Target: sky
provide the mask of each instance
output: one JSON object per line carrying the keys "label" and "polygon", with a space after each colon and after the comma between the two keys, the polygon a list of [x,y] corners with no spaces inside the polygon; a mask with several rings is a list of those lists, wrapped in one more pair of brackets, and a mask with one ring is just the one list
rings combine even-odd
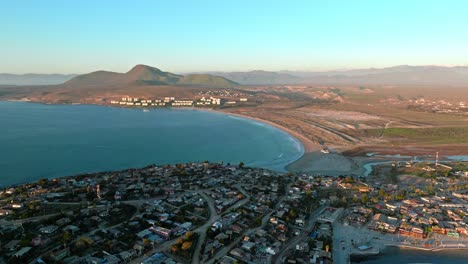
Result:
{"label": "sky", "polygon": [[0,73],[85,73],[97,70],[107,70],[125,72],[136,64],[146,64],[168,71],[183,73],[197,71],[297,70],[308,71],[378,67],[401,65],[468,65],[468,0],[321,0],[287,1],[237,0],[233,1],[175,0],[168,1],[156,0],[108,1],[18,0],[12,1],[0,0]]}

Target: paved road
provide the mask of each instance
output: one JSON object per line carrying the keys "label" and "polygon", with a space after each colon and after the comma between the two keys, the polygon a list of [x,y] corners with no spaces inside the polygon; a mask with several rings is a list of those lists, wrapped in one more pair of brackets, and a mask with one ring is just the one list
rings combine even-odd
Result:
{"label": "paved road", "polygon": [[[236,239],[228,245],[224,247],[214,255],[211,259],[207,260],[203,259],[203,263],[211,264],[215,262],[215,260],[220,259],[225,256],[242,240],[244,236],[249,236],[264,228],[268,222],[271,216],[279,207],[282,202],[286,199],[287,195],[283,195],[275,206],[275,210],[271,210],[262,217],[261,224],[259,227],[251,228],[246,230],[241,234],[239,238]],[[236,186],[246,198],[250,199],[250,195],[239,185]],[[291,184],[286,187],[286,194],[290,190]]]}
{"label": "paved road", "polygon": [[5,222],[13,224],[22,224],[28,222],[35,222],[40,221],[53,217],[60,215],[60,213],[55,213],[57,214],[51,214],[40,216],[23,219],[13,220],[12,221],[2,220]]}
{"label": "paved road", "polygon": [[200,260],[201,249],[202,245],[205,240],[207,231],[219,217],[216,211],[215,207],[214,202],[210,197],[205,194],[201,192],[199,193],[207,202],[209,207],[210,213],[210,217],[206,223],[197,229],[196,230],[199,234],[199,236],[196,249],[195,248],[194,254],[192,258],[192,264],[196,264],[200,263],[199,258]]}
{"label": "paved road", "polygon": [[322,206],[312,212],[310,217],[305,227],[300,234],[300,235],[295,237],[291,239],[284,245],[279,253],[272,258],[272,263],[284,263],[284,259],[287,254],[288,253],[299,243],[306,240],[308,236],[311,232],[316,222],[316,220],[318,216],[326,206]]}
{"label": "paved road", "polygon": [[265,226],[269,220],[270,217],[274,211],[269,211],[266,215],[262,217],[262,221],[261,226],[254,228],[248,229],[241,234],[240,237],[237,238],[232,242],[224,247],[219,251],[211,258],[208,260],[203,259],[203,263],[211,264],[215,262],[215,260],[220,259],[228,254],[233,248],[237,246],[238,243],[242,240],[244,236],[249,236],[252,234],[265,227]]}
{"label": "paved road", "polygon": [[[202,236],[206,236],[206,229],[212,225],[216,221],[218,216],[215,209],[213,200],[203,193],[202,190],[195,191],[207,201],[210,212],[210,217],[205,224],[191,231],[200,233],[199,241]],[[171,247],[180,237],[176,237],[163,243],[156,246],[156,247],[145,254],[131,261],[130,263],[141,263],[146,258],[158,252],[164,252],[168,251]],[[199,243],[197,243],[197,248],[195,252],[200,251],[199,247]],[[142,200],[143,203],[149,200]]]}

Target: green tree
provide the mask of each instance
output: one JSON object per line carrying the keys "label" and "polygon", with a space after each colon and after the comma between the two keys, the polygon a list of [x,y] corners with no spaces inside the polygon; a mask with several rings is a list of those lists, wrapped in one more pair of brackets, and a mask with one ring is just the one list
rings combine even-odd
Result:
{"label": "green tree", "polygon": [[363,204],[367,204],[368,200],[368,198],[367,194],[365,194],[361,196],[361,203]]}
{"label": "green tree", "polygon": [[382,198],[386,196],[387,195],[386,191],[382,188],[381,187],[378,193],[379,197]]}
{"label": "green tree", "polygon": [[62,242],[64,245],[65,246],[71,241],[73,237],[71,233],[67,231],[63,233],[62,238]]}

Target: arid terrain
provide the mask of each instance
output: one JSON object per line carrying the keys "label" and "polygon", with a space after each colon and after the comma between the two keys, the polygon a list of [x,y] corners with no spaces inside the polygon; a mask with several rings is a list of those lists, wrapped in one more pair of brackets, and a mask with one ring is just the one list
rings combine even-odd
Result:
{"label": "arid terrain", "polygon": [[[251,88],[252,91],[260,91],[271,96],[255,107],[240,107],[225,109],[223,111],[264,119],[280,125],[303,135],[312,141],[323,145],[333,150],[344,151],[349,154],[371,152],[409,154],[413,152],[420,155],[426,151],[434,152],[438,149],[446,154],[459,154],[468,148],[468,117],[466,109],[456,106],[468,99],[468,90],[463,88],[407,87],[374,87],[370,88],[358,87],[319,87],[290,86],[277,88]],[[453,106],[453,112],[447,113],[437,113],[431,110],[426,111],[419,109],[411,108],[409,99],[422,97],[429,101],[440,101],[449,102]],[[281,94],[294,94],[296,99],[285,98]]]}

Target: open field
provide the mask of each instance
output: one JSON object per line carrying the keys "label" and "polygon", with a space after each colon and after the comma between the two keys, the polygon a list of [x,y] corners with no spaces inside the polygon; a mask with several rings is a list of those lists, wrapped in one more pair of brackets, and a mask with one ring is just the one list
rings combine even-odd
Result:
{"label": "open field", "polygon": [[401,143],[413,142],[417,142],[431,144],[457,144],[455,143],[464,144],[468,144],[468,127],[459,126],[461,127],[442,127],[420,128],[416,128],[398,127],[382,129],[374,129],[366,130],[369,136],[374,137],[382,137],[382,138],[396,141],[397,140],[401,140]]}
{"label": "open field", "polygon": [[[345,86],[341,87],[305,86],[286,86],[277,89],[302,95],[309,99],[295,100],[290,100],[283,98],[269,98],[255,107],[244,108],[240,107],[226,109],[222,111],[258,118],[272,122],[301,134],[313,141],[329,148],[339,151],[347,151],[363,154],[373,149],[385,153],[385,148],[392,146],[406,153],[428,154],[437,149],[441,150],[445,153],[461,154],[466,153],[466,147],[468,143],[468,116],[456,106],[458,113],[436,113],[428,111],[417,111],[407,106],[416,98],[426,98],[426,102],[432,102],[455,106],[460,102],[468,100],[468,90],[463,88],[429,87],[357,87]],[[248,87],[249,91],[255,94],[276,89],[273,87]]]}

